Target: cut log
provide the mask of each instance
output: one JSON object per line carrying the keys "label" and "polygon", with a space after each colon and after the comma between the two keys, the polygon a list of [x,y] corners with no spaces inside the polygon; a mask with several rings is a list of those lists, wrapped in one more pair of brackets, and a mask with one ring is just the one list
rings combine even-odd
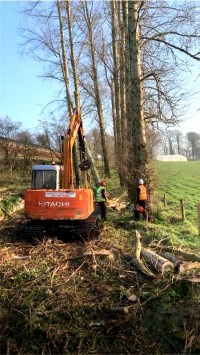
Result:
{"label": "cut log", "polygon": [[161,256],[166,259],[170,261],[174,264],[174,269],[177,273],[180,269],[180,266],[183,262],[179,259],[173,254],[168,252],[164,252],[166,253],[162,253]]}
{"label": "cut log", "polygon": [[109,199],[109,201],[107,203],[107,208],[110,209],[119,211],[126,208],[127,206],[128,205],[124,202],[119,202],[119,200],[117,199]]}
{"label": "cut log", "polygon": [[150,250],[148,250],[144,248],[142,248],[141,251],[141,255],[149,267],[158,272],[162,274],[162,275],[172,273],[174,270],[174,264],[170,261],[159,255]]}
{"label": "cut log", "polygon": [[[195,261],[200,262],[200,256],[196,254],[192,253],[188,253],[184,251],[177,249],[172,248],[174,247],[169,247],[168,245],[168,247],[160,245],[159,244],[159,249],[167,251],[172,252],[175,254],[179,255],[181,257],[186,260],[193,261]],[[158,247],[154,245],[155,249],[156,248]]]}

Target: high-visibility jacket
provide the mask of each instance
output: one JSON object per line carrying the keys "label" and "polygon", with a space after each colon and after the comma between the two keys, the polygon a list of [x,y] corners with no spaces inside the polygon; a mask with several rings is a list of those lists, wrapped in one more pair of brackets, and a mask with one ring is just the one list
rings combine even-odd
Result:
{"label": "high-visibility jacket", "polygon": [[146,189],[144,185],[140,185],[138,186],[140,190],[139,197],[139,201],[143,200],[147,200],[147,193]]}
{"label": "high-visibility jacket", "polygon": [[104,186],[99,186],[96,191],[96,201],[98,202],[102,202],[106,200],[102,195],[102,190],[106,189],[105,188]]}

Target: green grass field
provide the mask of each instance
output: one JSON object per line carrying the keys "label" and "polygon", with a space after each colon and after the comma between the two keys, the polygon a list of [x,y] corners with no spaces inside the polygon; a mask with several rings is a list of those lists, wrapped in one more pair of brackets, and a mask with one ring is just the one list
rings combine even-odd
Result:
{"label": "green grass field", "polygon": [[[183,248],[193,249],[197,252],[200,247],[200,239],[198,227],[198,216],[197,205],[200,204],[200,188],[199,184],[200,180],[200,162],[160,162],[156,161],[154,163],[157,181],[152,206],[152,212],[153,222],[148,224],[147,230],[145,233],[145,239],[152,241],[159,242],[163,240],[171,245],[178,246]],[[113,170],[111,177],[106,185],[111,197],[117,197],[122,193],[118,185],[118,179],[116,174]],[[130,221],[132,218],[130,212],[119,215],[118,220]],[[182,215],[180,205],[180,200],[183,200],[185,215],[185,220],[182,222]],[[144,223],[141,222],[136,224],[135,228],[139,229],[143,229]],[[112,220],[113,222],[113,216],[111,216]]]}
{"label": "green grass field", "polygon": [[[171,230],[173,234],[179,235],[179,238],[181,238],[182,242],[196,245],[200,245],[199,243],[200,237],[198,237],[198,214],[197,205],[200,204],[200,188],[199,184],[200,180],[200,162],[156,162],[155,164],[157,175],[157,189],[156,193],[159,203],[159,209],[162,223]],[[182,222],[182,216],[180,206],[180,200],[184,200],[185,220],[186,221]],[[164,194],[166,199],[166,205],[164,208]]]}
{"label": "green grass field", "polygon": [[186,219],[194,222],[197,209],[197,204],[200,203],[200,162],[156,162],[155,166],[156,166],[158,184],[157,187],[157,192],[160,199],[166,194],[166,198],[168,206],[172,208],[179,205],[179,201],[182,199],[184,200],[186,212]]}

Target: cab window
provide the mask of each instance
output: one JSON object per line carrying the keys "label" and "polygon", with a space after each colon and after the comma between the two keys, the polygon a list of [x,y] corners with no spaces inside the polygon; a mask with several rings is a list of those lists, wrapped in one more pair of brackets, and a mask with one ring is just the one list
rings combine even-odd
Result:
{"label": "cab window", "polygon": [[32,189],[56,189],[56,171],[48,170],[34,170],[32,173]]}

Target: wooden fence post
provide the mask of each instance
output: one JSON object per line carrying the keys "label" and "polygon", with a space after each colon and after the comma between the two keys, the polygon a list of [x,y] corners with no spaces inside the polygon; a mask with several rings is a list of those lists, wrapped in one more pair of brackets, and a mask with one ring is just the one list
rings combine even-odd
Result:
{"label": "wooden fence post", "polygon": [[200,235],[200,202],[197,206],[198,214],[198,223],[199,237]]}
{"label": "wooden fence post", "polygon": [[182,221],[186,220],[185,219],[185,214],[184,201],[182,198],[180,201],[180,206],[182,218]]}
{"label": "wooden fence post", "polygon": [[164,194],[164,208],[166,208],[166,194]]}

